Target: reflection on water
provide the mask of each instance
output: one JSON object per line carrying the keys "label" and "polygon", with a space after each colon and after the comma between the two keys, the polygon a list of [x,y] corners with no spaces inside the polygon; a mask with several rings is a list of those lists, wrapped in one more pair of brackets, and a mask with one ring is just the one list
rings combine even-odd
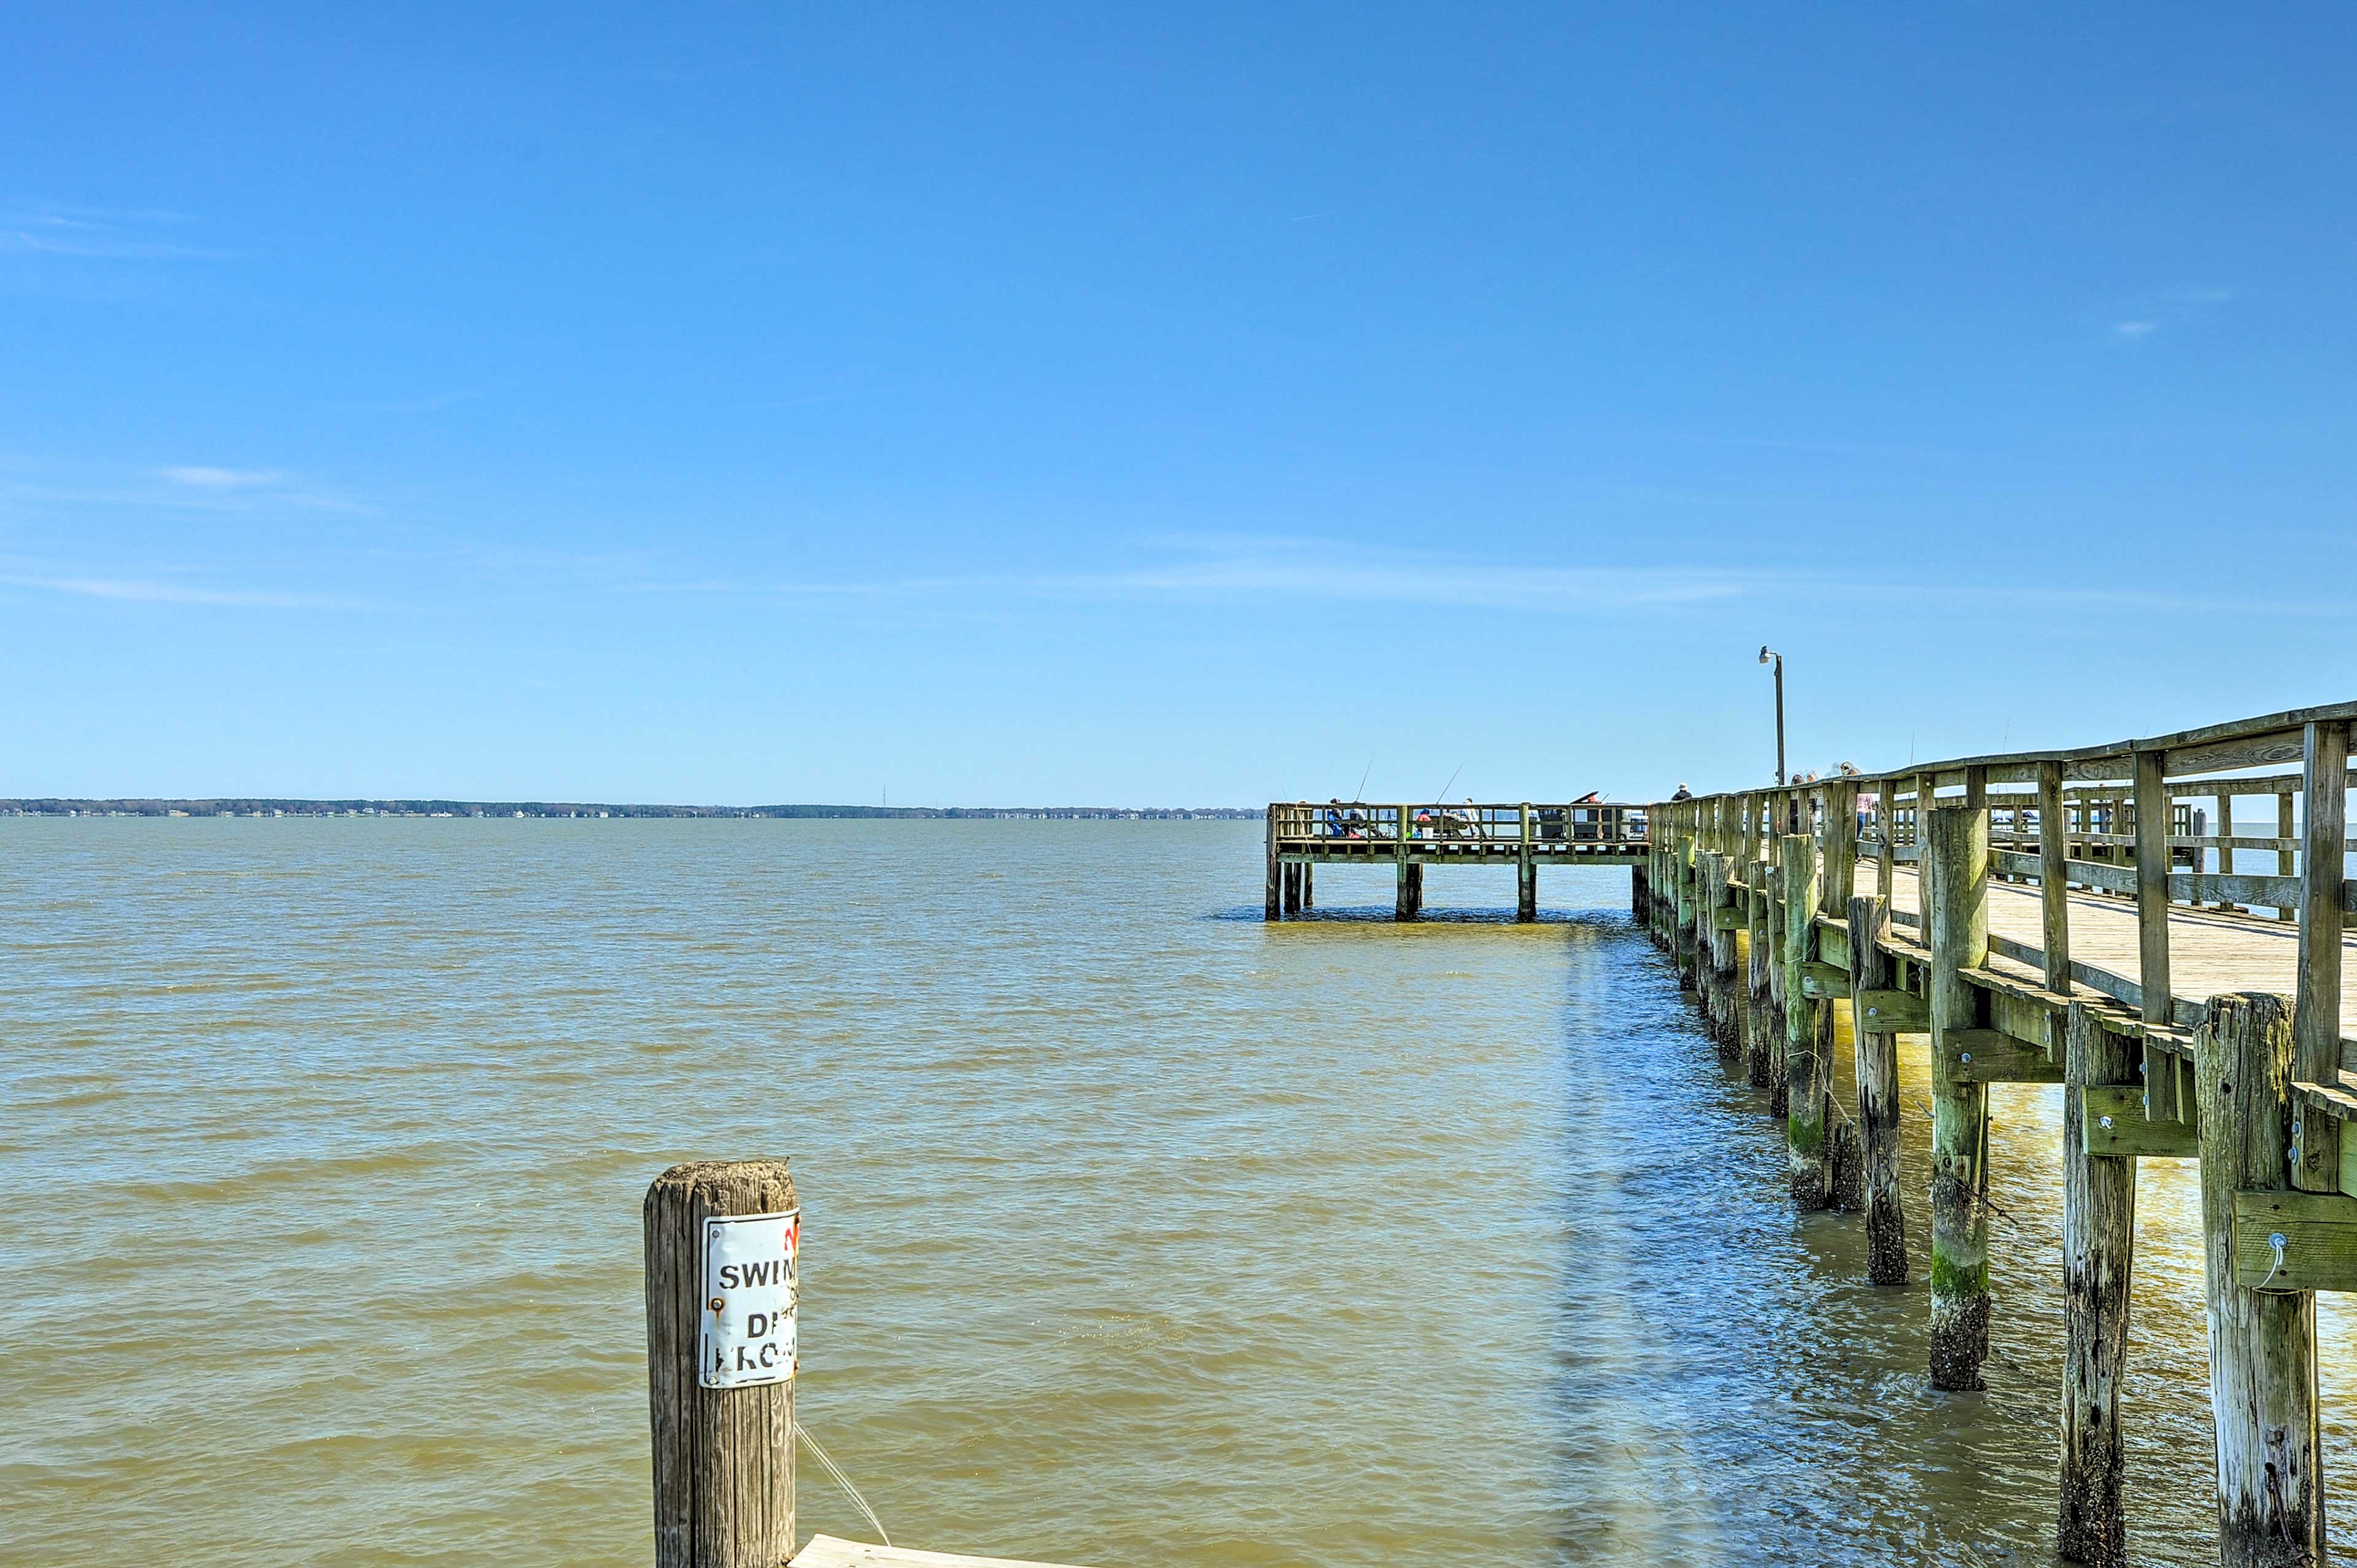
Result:
{"label": "reflection on water", "polygon": [[[1721,1068],[1650,943],[1628,922],[1624,871],[1549,873],[1546,922],[1512,927],[1510,873],[1434,873],[1426,923],[1394,927],[1385,873],[1327,871],[1317,919],[1261,925],[1257,824],[312,821],[0,822],[8,908],[0,1086],[0,1562],[644,1563],[650,1555],[637,1202],[654,1172],[685,1156],[790,1154],[808,1217],[802,1413],[904,1542],[1113,1563],[2049,1562],[2060,1327],[2058,1090],[2002,1088],[1994,1095],[1996,1316],[1987,1395],[1934,1396],[1924,1382],[1924,1290],[1869,1288],[1855,1219],[1791,1216],[1765,1101]],[[2192,1171],[2144,1162],[2128,1426],[2138,1560],[2209,1561],[2210,1457]],[[2326,1303],[2328,1453],[2347,1436],[2347,1317]],[[1909,1193],[1924,1186],[1925,1062],[1903,1053]],[[802,1528],[861,1535],[856,1512],[807,1472]],[[1910,1197],[1918,1279],[1928,1219]]]}

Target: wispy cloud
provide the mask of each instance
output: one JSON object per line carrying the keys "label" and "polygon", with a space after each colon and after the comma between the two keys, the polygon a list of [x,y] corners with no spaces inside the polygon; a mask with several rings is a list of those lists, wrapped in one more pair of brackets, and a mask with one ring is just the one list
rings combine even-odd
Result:
{"label": "wispy cloud", "polygon": [[2131,344],[2143,341],[2167,328],[2181,325],[2236,298],[2234,289],[2215,285],[2179,285],[2153,290],[2122,302],[2123,315],[2109,322],[2109,334],[2115,342]]}
{"label": "wispy cloud", "polygon": [[0,252],[104,260],[222,260],[230,252],[189,242],[178,233],[195,220],[184,214],[153,209],[115,209],[53,205],[37,205],[0,209]]}
{"label": "wispy cloud", "polygon": [[279,609],[350,609],[362,607],[357,601],[327,596],[233,588],[223,588],[117,578],[0,574],[0,585],[91,598],[156,604]]}
{"label": "wispy cloud", "polygon": [[1278,596],[1297,600],[1481,608],[1583,615],[1739,598],[1778,576],[1734,565],[1724,569],[1559,566],[1383,549],[1356,541],[1284,538],[1233,541],[1180,553],[1180,558],[1129,568],[1091,573],[946,575],[839,582],[714,579],[646,583],[646,591],[742,594],[818,598],[915,598],[1017,595],[1111,600],[1150,598],[1246,600]]}
{"label": "wispy cloud", "polygon": [[284,477],[274,470],[242,470],[203,466],[166,467],[158,471],[158,477],[176,484],[208,489],[242,489],[277,484]]}

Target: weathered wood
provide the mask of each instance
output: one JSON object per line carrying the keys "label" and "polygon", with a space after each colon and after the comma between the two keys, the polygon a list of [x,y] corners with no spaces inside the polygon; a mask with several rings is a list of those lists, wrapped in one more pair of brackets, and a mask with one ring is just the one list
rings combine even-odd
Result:
{"label": "weathered wood", "polygon": [[792,1568],[1060,1568],[1060,1565],[911,1550],[891,1546],[850,1541],[823,1535],[814,1535],[792,1561]]}
{"label": "weathered wood", "polygon": [[2134,1160],[2091,1153],[2085,1129],[2086,1096],[2101,1089],[2135,1093],[2130,1043],[2104,1029],[2096,1010],[2083,1001],[2072,1004],[2067,1015],[2062,1157],[2064,1175],[2063,1260],[2066,1339],[2062,1393],[2061,1485],[2056,1550],[2063,1559],[2113,1568],[2126,1562],[2122,1490],[2124,1459],[2118,1409],[2129,1324],[2136,1168]]}
{"label": "weathered wood", "polygon": [[[1877,1284],[1904,1284],[1909,1277],[1899,1189],[1900,1101],[1895,1034],[1868,1030],[1861,1015],[1854,1013],[1858,1123],[1860,1128],[1862,1203],[1866,1219],[1868,1280]],[[1889,985],[1891,961],[1879,939],[1888,927],[1888,897],[1855,896],[1848,906],[1853,999]]]}
{"label": "weathered wood", "polygon": [[[2292,794],[2287,791],[2279,791],[2276,796],[2276,836],[2288,844],[2293,842],[2294,813]],[[2277,851],[2277,875],[2289,878],[2297,874],[2296,856],[2292,849],[2285,848]],[[2276,911],[2278,919],[2290,922],[2298,917],[2297,904],[2278,907]]]}
{"label": "weathered wood", "polygon": [[1647,866],[1642,864],[1631,866],[1631,905],[1632,917],[1641,921],[1646,919],[1651,900],[1650,881]]}
{"label": "weathered wood", "polygon": [[[2250,1289],[2280,1292],[2309,1291],[2357,1292],[2357,1198],[2337,1193],[2307,1193],[2293,1191],[2244,1191],[2234,1194],[2235,1251],[2238,1283]],[[2284,1244],[2278,1258],[2274,1242],[2280,1236]]]}
{"label": "weathered wood", "polygon": [[[2082,1144],[2086,1154],[2124,1157],[2198,1158],[2198,1114],[2191,1122],[2150,1119],[2147,1112],[2147,1096],[2140,1082],[2085,1086],[2073,1093],[2081,1105]],[[2135,1074],[2133,1055],[2123,1043],[2125,1072]]]}
{"label": "weathered wood", "polygon": [[2235,1219],[2236,1193],[2284,1191],[2291,1121],[2292,1007],[2286,997],[2246,992],[2211,998],[2194,1040],[2201,1124],[2201,1175],[2221,1554],[2226,1568],[2280,1568],[2323,1562],[2325,1531],[2319,1461],[2314,1294],[2255,1290],[2244,1284]]}
{"label": "weathered wood", "polygon": [[1739,952],[1735,932],[1738,913],[1734,901],[1739,895],[1731,882],[1738,865],[1729,854],[1714,854],[1714,891],[1708,942],[1714,975],[1712,1026],[1721,1058],[1729,1062],[1740,1061],[1743,1052],[1741,993],[1746,980],[1738,971]]}
{"label": "weathered wood", "polygon": [[1846,969],[1835,964],[1811,960],[1801,966],[1803,994],[1813,1002],[1846,999],[1851,995],[1849,976]]}
{"label": "weathered wood", "polygon": [[1264,915],[1265,920],[1275,921],[1281,918],[1280,892],[1281,871],[1277,841],[1277,811],[1273,805],[1266,815],[1265,831],[1266,879]]}
{"label": "weathered wood", "polygon": [[1878,988],[1855,993],[1861,1026],[1881,1033],[1921,1033],[1931,1028],[1929,1004],[1923,998],[1907,991]]}
{"label": "weathered wood", "polygon": [[1769,1089],[1776,1058],[1776,1044],[1781,1039],[1782,1023],[1772,996],[1773,942],[1770,926],[1771,902],[1764,890],[1746,892],[1748,965],[1746,1006],[1744,1024],[1749,1082],[1752,1088]]}
{"label": "weathered wood", "polygon": [[[2300,891],[2298,895],[2298,963],[2294,1017],[2294,1078],[2309,1081],[2332,1081],[2341,1068],[2342,908],[2341,888],[2344,876],[2345,790],[2350,726],[2335,721],[2306,726]],[[2337,1185],[2341,1125],[2330,1118],[2308,1118],[2297,1127],[2291,1185],[2307,1191],[2332,1191]]]}
{"label": "weathered wood", "polygon": [[1784,835],[1779,844],[1783,889],[1785,988],[1788,1175],[1794,1204],[1804,1211],[1825,1208],[1828,1194],[1825,1142],[1831,1040],[1831,1013],[1823,1002],[1810,998],[1806,982],[1813,949],[1813,919],[1819,898],[1819,873],[1815,843],[1805,832]]}
{"label": "weathered wood", "polygon": [[1284,914],[1287,918],[1297,917],[1301,911],[1301,875],[1304,866],[1296,863],[1287,863],[1281,867],[1282,878],[1282,906]]}
{"label": "weathered wood", "polygon": [[644,1198],[643,1216],[656,1568],[783,1568],[794,1552],[793,1382],[708,1390],[698,1381],[704,1302],[703,1228],[706,1218],[785,1212],[796,1207],[791,1175],[783,1159],[700,1163],[673,1165],[652,1183]]}
{"label": "weathered wood", "polygon": [[2020,1082],[2034,1083],[2059,1083],[2064,1081],[2064,1068],[2040,1047],[2034,1047],[2000,1030],[1986,1028],[1950,1029],[1937,1041],[1943,1070],[1951,1080],[1960,1083]]}
{"label": "weathered wood", "polygon": [[1960,970],[1983,967],[1986,960],[1987,815],[1985,809],[1936,805],[1926,815],[1922,866],[1932,957],[1927,989],[1933,1044],[1932,1240],[1930,1368],[1932,1385],[1943,1390],[1980,1390],[1988,1334],[1986,1166],[1986,1089],[1983,1083],[1956,1079],[1947,1069],[1946,1034],[1980,1027],[1978,993],[1963,980]]}
{"label": "weathered wood", "polygon": [[2049,991],[2066,995],[2072,991],[2068,906],[2068,820],[2062,797],[2061,764],[2050,761],[2038,764],[2037,791],[2040,825],[2040,876],[2042,916],[2042,964]]}
{"label": "weathered wood", "polygon": [[[1789,1108],[1787,987],[1785,966],[1788,939],[1782,874],[1777,861],[1781,833],[1763,845],[1763,853],[1771,858],[1763,865],[1769,900],[1769,936],[1771,960],[1769,979],[1771,1011],[1778,1028],[1770,1042],[1769,1114],[1780,1120],[1787,1118]],[[1780,796],[1773,802],[1777,820],[1784,820],[1789,803]]]}
{"label": "weathered wood", "polygon": [[1681,816],[1673,847],[1673,871],[1675,880],[1676,912],[1673,938],[1683,986],[1695,989],[1696,979],[1695,909],[1697,887],[1694,865],[1693,809],[1690,803]]}

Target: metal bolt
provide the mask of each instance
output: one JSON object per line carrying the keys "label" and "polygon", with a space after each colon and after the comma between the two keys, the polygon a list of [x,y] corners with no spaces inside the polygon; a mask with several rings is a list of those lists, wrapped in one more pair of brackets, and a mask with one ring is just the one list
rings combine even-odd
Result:
{"label": "metal bolt", "polygon": [[1960,1054],[1962,1062],[1969,1063],[1973,1059],[1970,1052],[1964,1052]]}
{"label": "metal bolt", "polygon": [[2113,1118],[2107,1114],[2099,1117],[2099,1124],[2104,1129],[2108,1130],[2113,1127]]}
{"label": "metal bolt", "polygon": [[716,1313],[722,1311],[725,1307],[725,1299],[716,1295],[708,1303],[709,1309]]}

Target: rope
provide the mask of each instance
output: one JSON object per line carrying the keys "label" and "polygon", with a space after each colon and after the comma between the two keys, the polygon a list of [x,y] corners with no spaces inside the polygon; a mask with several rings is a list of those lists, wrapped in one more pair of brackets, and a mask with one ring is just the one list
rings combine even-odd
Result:
{"label": "rope", "polygon": [[794,1423],[795,1434],[809,1447],[823,1467],[851,1498],[875,1529],[883,1545],[890,1547],[891,1543],[880,1519],[844,1472],[831,1458],[806,1428],[797,1420]]}

